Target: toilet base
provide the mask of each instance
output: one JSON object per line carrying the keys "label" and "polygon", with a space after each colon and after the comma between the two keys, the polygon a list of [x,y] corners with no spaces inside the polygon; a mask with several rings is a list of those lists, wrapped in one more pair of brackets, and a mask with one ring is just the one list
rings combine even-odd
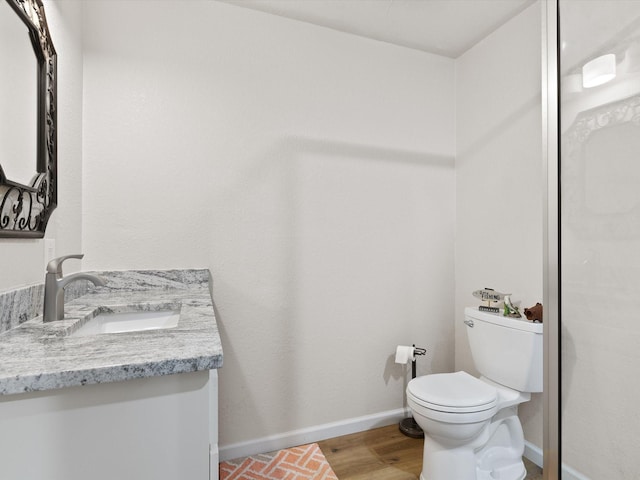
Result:
{"label": "toilet base", "polygon": [[522,460],[524,449],[524,438],[521,425],[517,415],[517,405],[500,410],[475,437],[465,441],[455,441],[450,437],[439,437],[429,433],[429,428],[425,428],[425,441],[423,457],[423,469],[419,480],[523,480],[526,476],[526,469]]}
{"label": "toilet base", "polygon": [[483,471],[478,468],[476,478],[478,480],[493,480],[497,479],[514,480],[524,480],[527,473],[523,462],[521,460],[520,462],[490,471]]}
{"label": "toilet base", "polygon": [[[501,468],[492,470],[490,471],[482,470],[476,467],[475,474],[470,473],[470,475],[463,478],[456,478],[456,480],[494,480],[498,479],[503,480],[525,480],[527,473],[523,462],[521,461],[511,465],[507,465]],[[420,480],[437,480],[433,477],[425,476],[424,469],[420,475]]]}
{"label": "toilet base", "polygon": [[[527,473],[523,463],[521,461],[521,470],[519,465],[514,465],[505,469],[501,469],[498,477],[495,476],[495,471],[493,476],[491,472],[483,471],[479,469],[476,469],[476,476],[474,480],[495,480],[496,478],[510,480],[525,480]],[[432,479],[425,477],[423,472],[420,474],[420,480],[432,480]]]}

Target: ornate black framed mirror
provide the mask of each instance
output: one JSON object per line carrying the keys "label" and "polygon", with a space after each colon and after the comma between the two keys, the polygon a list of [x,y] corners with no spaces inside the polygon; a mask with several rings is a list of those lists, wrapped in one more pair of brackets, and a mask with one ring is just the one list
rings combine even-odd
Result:
{"label": "ornate black framed mirror", "polygon": [[[41,0],[5,0],[10,9],[0,4],[0,24],[11,26],[0,30],[0,41],[10,59],[1,57],[4,71],[15,77],[0,77],[0,85],[8,83],[0,89],[5,98],[0,101],[0,127],[4,132],[24,117],[28,130],[33,129],[33,134],[23,135],[23,127],[17,127],[16,133],[12,132],[0,138],[0,170],[0,238],[43,238],[49,217],[57,205],[57,76],[56,53],[51,40]],[[34,91],[26,91],[25,98],[36,98],[31,108],[16,93],[18,86],[31,90],[31,78],[15,78],[16,72],[29,71],[30,66],[15,68],[8,61],[22,62],[23,54],[15,54],[23,40],[31,44],[31,55],[35,54],[35,67],[30,73],[36,78]],[[5,38],[1,35],[13,35],[19,37],[20,29],[25,38]],[[23,172],[21,178],[15,178],[13,172]],[[35,115],[30,111],[23,115],[23,110],[30,110],[35,107]],[[8,105],[12,105],[17,110],[12,112]]]}

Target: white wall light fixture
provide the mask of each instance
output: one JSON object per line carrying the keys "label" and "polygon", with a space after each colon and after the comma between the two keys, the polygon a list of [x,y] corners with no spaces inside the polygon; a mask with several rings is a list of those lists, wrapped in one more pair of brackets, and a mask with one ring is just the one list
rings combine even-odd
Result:
{"label": "white wall light fixture", "polygon": [[612,80],[616,75],[616,58],[615,54],[607,54],[598,57],[586,63],[582,68],[582,82],[584,88],[592,88],[606,83]]}

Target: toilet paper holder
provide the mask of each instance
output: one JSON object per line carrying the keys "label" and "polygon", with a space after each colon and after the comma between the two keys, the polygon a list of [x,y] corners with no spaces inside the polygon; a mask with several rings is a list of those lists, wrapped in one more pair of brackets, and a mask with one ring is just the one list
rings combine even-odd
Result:
{"label": "toilet paper holder", "polygon": [[[412,415],[411,417],[405,418],[399,423],[399,428],[402,433],[412,438],[424,438],[424,433],[421,427],[417,423]],[[426,349],[417,347],[413,343],[413,355],[411,356],[412,372],[412,379],[416,378],[416,356],[426,354]]]}
{"label": "toilet paper holder", "polygon": [[426,349],[418,347],[416,347],[414,343],[413,346],[413,358],[411,364],[412,362],[412,379],[416,378],[416,361],[415,356],[422,356],[426,354]]}

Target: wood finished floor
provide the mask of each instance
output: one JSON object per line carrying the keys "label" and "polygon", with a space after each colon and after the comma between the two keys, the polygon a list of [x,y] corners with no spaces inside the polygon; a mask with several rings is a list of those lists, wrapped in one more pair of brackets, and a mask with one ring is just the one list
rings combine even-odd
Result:
{"label": "wood finished floor", "polygon": [[[423,440],[414,439],[407,437],[400,432],[397,425],[393,425],[317,442],[337,476],[341,480],[419,480],[422,463]],[[525,463],[528,473],[526,480],[542,480],[542,474],[539,467],[525,459]]]}

